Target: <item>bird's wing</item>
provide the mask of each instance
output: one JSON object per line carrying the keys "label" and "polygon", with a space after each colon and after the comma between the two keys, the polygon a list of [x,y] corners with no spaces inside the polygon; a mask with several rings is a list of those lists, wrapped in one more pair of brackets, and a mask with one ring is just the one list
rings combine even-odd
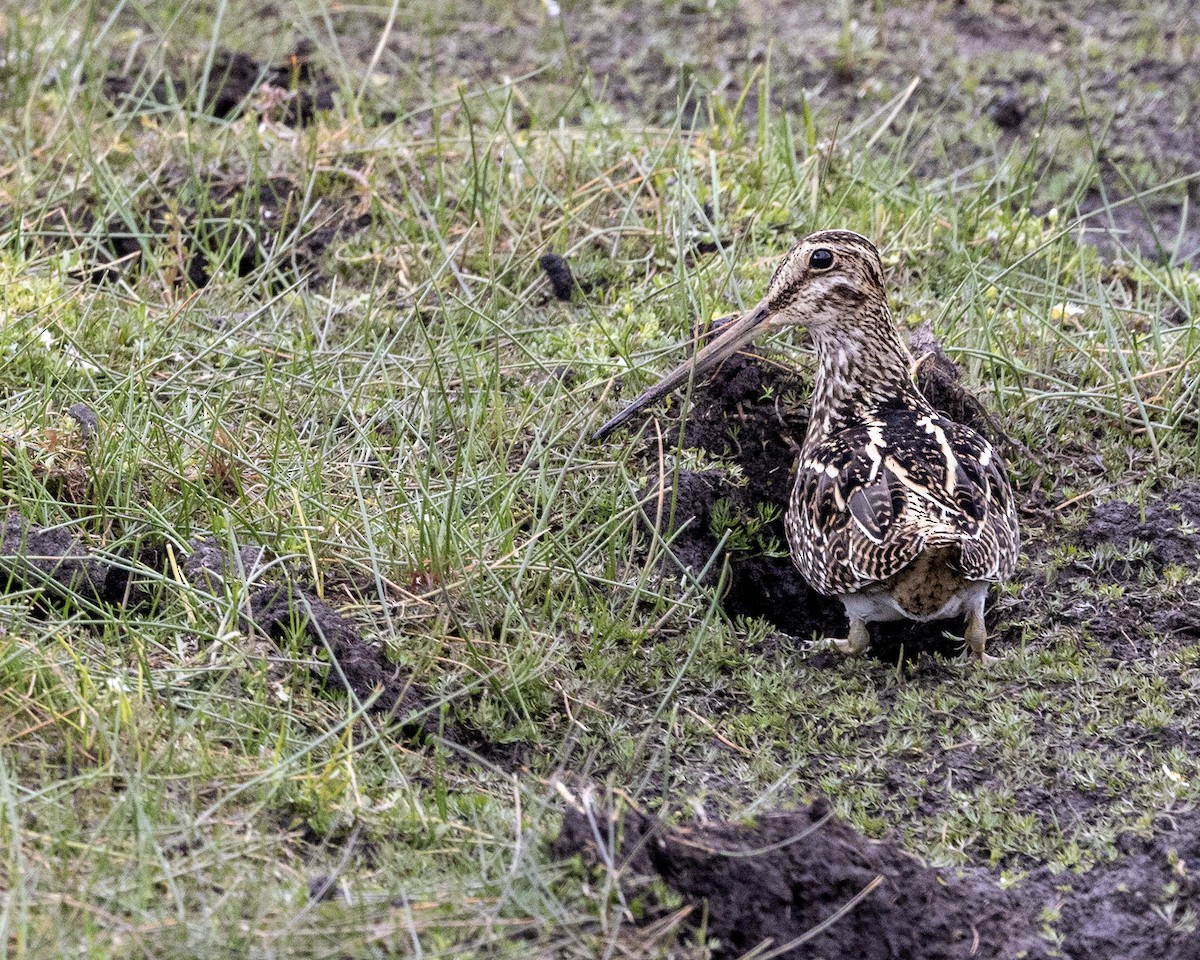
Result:
{"label": "bird's wing", "polygon": [[1017,552],[1015,512],[1011,490],[998,456],[986,440],[973,431],[929,411],[887,410],[872,421],[836,432],[801,458],[789,521],[797,564],[814,588],[829,594],[845,593],[896,574],[928,547],[960,545],[962,574],[968,579],[991,580],[1011,572]]}

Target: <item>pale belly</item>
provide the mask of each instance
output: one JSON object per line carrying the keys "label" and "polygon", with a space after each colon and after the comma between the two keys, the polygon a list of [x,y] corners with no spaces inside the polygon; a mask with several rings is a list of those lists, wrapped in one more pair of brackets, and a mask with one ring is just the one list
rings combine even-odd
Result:
{"label": "pale belly", "polygon": [[840,597],[848,617],[861,619],[867,622],[906,620],[925,622],[954,619],[982,611],[986,600],[988,584],[984,582],[972,582],[958,594],[950,598],[932,613],[913,613],[903,607],[887,592],[846,594]]}
{"label": "pale belly", "polygon": [[886,581],[870,585],[858,591],[840,596],[848,616],[870,622],[905,619],[923,622],[957,618],[975,613],[982,614],[989,586],[988,582],[966,580],[953,567],[945,551],[937,550],[924,553],[898,573]]}

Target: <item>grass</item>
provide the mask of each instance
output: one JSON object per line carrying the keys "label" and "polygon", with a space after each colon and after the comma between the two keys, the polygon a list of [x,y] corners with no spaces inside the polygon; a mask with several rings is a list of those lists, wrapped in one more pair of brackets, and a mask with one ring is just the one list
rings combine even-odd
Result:
{"label": "grass", "polygon": [[[138,615],[87,601],[50,604],[15,584],[0,599],[0,930],[12,955],[380,955],[709,956],[706,945],[679,929],[671,895],[549,856],[561,802],[550,780],[565,774],[613,784],[669,817],[741,815],[826,794],[840,817],[873,836],[895,836],[933,863],[1082,869],[1116,855],[1116,838],[1200,797],[1199,765],[1169,732],[1195,728],[1195,648],[1152,634],[1153,659],[1120,663],[1081,623],[1135,595],[1146,606],[1195,602],[1195,569],[1139,579],[1113,575],[1114,557],[1070,545],[1094,500],[1151,498],[1158,485],[1194,480],[1200,467],[1193,375],[1200,273],[1126,254],[1115,268],[1079,237],[1078,185],[1096,179],[1098,146],[1068,162],[1034,140],[949,177],[913,177],[945,117],[895,88],[847,124],[820,110],[779,111],[768,95],[787,81],[766,62],[702,111],[627,120],[563,67],[504,83],[439,75],[428,84],[366,54],[320,54],[338,85],[335,107],[299,131],[253,114],[218,122],[189,102],[110,105],[100,80],[131,46],[151,81],[165,65],[209,63],[222,44],[267,51],[273,31],[232,4],[187,4],[165,11],[67,3],[2,13],[0,333],[4,505],[34,523],[70,528],[89,548],[112,555],[143,539],[167,544],[173,561],[148,571],[156,602]],[[984,677],[943,661],[908,670],[874,660],[816,667],[807,636],[772,643],[769,624],[727,620],[715,591],[657,573],[669,545],[637,531],[635,497],[645,480],[634,440],[589,445],[591,428],[672,361],[695,322],[754,302],[776,260],[801,233],[836,223],[880,238],[902,322],[930,320],[968,379],[1032,456],[1012,463],[1020,489],[1057,497],[1067,536],[1031,522],[1021,580],[998,600],[1008,624],[1001,667]],[[478,734],[478,744],[414,741],[359,701],[316,686],[309,665],[326,657],[297,634],[274,644],[238,620],[252,581],[273,571],[310,583],[431,694],[432,711]],[[195,537],[266,547],[267,573],[248,568],[218,597],[185,585],[177,567]],[[139,266],[100,286],[81,281],[110,220],[136,237]],[[569,255],[585,288],[570,304],[550,300],[536,257],[549,248]],[[286,230],[247,237],[270,177],[295,185]],[[371,214],[365,230],[340,236],[311,265],[303,254],[313,234],[346,211]],[[285,17],[322,46],[333,25],[318,6],[293,5]],[[185,281],[186,253],[204,248],[213,278],[201,291]],[[82,401],[98,414],[101,431],[86,444],[67,408]],[[878,56],[846,22],[846,71]],[[148,236],[141,210],[163,209],[163,237]],[[1187,185],[1170,166],[1152,169],[1170,193]],[[800,338],[776,344],[796,364],[809,362]],[[236,263],[252,242],[260,254],[241,276]],[[1102,571],[1097,583],[1070,574],[1083,564]]]}

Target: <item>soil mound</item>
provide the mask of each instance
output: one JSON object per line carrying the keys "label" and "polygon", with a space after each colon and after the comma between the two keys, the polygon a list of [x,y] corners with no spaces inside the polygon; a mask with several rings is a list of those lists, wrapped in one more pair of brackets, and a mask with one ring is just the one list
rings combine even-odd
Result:
{"label": "soil mound", "polygon": [[87,266],[82,277],[94,283],[112,281],[154,263],[167,282],[204,288],[217,269],[228,269],[243,279],[268,264],[267,287],[275,288],[288,283],[321,280],[320,258],[334,241],[368,227],[372,217],[350,202],[305,212],[303,188],[281,175],[262,182],[215,183],[191,201],[176,196],[177,184],[167,183],[127,214],[101,223],[86,205],[72,211],[52,210],[33,228],[61,245],[78,245]]}
{"label": "soil mound", "polygon": [[[313,668],[321,684],[350,692],[374,711],[404,720],[407,733],[418,735],[428,733],[463,741],[460,731],[439,723],[438,711],[429,709],[433,701],[399,668],[388,661],[382,647],[363,636],[355,625],[309,590],[282,577],[266,582],[250,577],[252,583],[241,626],[279,642],[290,629],[302,630],[316,650],[328,651],[328,666]],[[103,553],[85,548],[76,536],[64,528],[48,528],[33,524],[14,512],[5,519],[0,557],[0,592],[35,591],[43,607],[75,603],[121,608],[129,615],[152,609],[155,593],[171,580],[164,575],[166,552],[161,545],[146,542],[126,551]],[[205,539],[192,542],[182,565],[184,575],[196,589],[213,595],[260,565],[262,548],[246,547],[234,558],[217,540]]]}
{"label": "soil mound", "polygon": [[233,119],[250,109],[288,126],[298,127],[311,123],[318,111],[333,108],[336,83],[314,61],[314,46],[303,40],[278,64],[261,63],[246,53],[217,49],[207,76],[201,66],[181,77],[166,73],[151,77],[145,68],[135,73],[111,73],[104,78],[103,89],[106,96],[120,107],[139,108],[147,105],[168,106],[179,104],[191,105],[218,118]]}
{"label": "soil mound", "polygon": [[871,841],[832,819],[823,800],[808,808],[764,814],[752,824],[713,823],[674,828],[646,813],[626,807],[617,815],[596,809],[586,795],[581,803],[572,797],[553,849],[556,856],[596,859],[598,841],[607,845],[601,860],[636,876],[660,878],[695,907],[688,919],[718,941],[717,954],[734,957],[768,944],[767,955],[802,960],[830,960],[847,957],[865,960],[1050,960],[1193,960],[1200,955],[1200,937],[1182,918],[1200,905],[1200,886],[1193,877],[1200,855],[1195,813],[1170,832],[1140,844],[1134,857],[1079,875],[1052,875],[1044,869],[1016,886],[1002,889],[998,876],[983,868],[933,869],[894,844]]}

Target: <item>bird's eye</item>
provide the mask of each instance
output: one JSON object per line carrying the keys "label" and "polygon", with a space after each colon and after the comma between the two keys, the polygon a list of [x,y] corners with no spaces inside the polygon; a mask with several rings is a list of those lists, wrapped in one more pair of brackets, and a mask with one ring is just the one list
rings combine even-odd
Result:
{"label": "bird's eye", "polygon": [[832,251],[826,248],[817,248],[810,256],[809,264],[812,269],[817,270],[826,270],[832,267],[834,262],[834,256]]}

